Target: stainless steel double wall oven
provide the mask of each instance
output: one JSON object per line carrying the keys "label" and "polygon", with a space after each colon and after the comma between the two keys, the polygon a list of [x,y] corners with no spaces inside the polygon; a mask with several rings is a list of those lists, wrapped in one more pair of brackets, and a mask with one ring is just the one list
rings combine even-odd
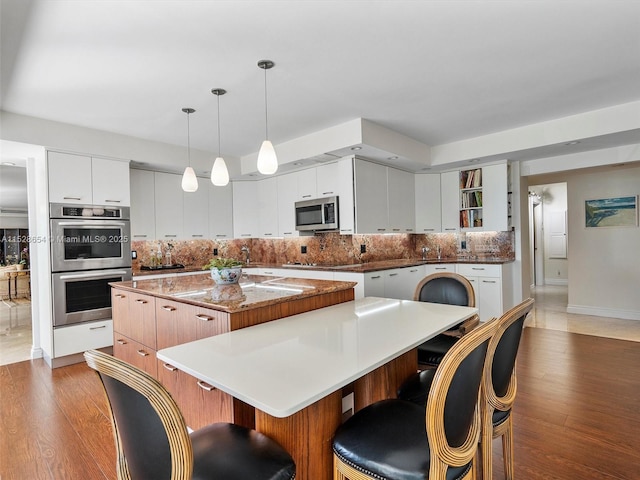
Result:
{"label": "stainless steel double wall oven", "polygon": [[130,213],[128,207],[113,207],[81,205],[50,204],[50,214],[51,252],[54,328],[82,322],[111,319],[111,296],[109,282],[131,280],[130,225]]}

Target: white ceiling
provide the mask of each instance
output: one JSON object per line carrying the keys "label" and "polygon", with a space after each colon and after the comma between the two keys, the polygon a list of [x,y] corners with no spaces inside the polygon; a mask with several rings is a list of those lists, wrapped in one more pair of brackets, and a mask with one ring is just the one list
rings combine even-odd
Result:
{"label": "white ceiling", "polygon": [[[221,98],[222,154],[241,158],[256,151],[264,137],[264,72],[255,65],[259,59],[272,59],[277,65],[268,72],[269,136],[276,145],[356,118],[364,118],[430,146],[435,146],[640,100],[640,1],[623,0],[449,1],[388,0],[384,1],[166,0],[90,0],[2,0],[2,36],[1,107],[5,111],[185,146],[188,125],[182,107],[196,108],[190,119],[192,148],[217,152],[216,101],[210,88],[225,88],[229,93]],[[577,150],[640,142],[640,129],[583,142]],[[519,153],[521,159],[557,154],[547,147]]]}

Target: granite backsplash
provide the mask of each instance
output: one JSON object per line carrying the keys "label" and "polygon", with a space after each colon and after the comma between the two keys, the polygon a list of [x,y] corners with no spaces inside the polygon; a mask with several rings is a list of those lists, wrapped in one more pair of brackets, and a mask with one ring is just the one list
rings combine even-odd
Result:
{"label": "granite backsplash", "polygon": [[341,235],[337,233],[326,233],[294,238],[264,239],[259,238],[249,239],[216,240],[134,241],[130,246],[137,254],[137,258],[132,261],[133,272],[139,271],[142,265],[153,265],[153,258],[160,248],[163,255],[163,263],[166,263],[166,253],[171,244],[171,263],[179,263],[189,267],[198,267],[207,263],[216,248],[219,257],[235,258],[244,261],[245,256],[241,249],[245,244],[249,249],[252,263],[274,264],[297,263],[312,263],[322,265],[342,265],[386,260],[422,258],[422,247],[428,247],[427,259],[436,259],[439,247],[441,258],[455,260],[460,257],[480,258],[485,257],[501,258],[511,261],[515,256],[514,246],[515,238],[513,231],[499,232],[416,234],[372,235]]}

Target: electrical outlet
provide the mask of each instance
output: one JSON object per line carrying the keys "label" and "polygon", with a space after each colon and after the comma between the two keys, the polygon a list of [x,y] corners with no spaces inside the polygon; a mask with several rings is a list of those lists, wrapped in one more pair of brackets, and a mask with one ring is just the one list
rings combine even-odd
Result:
{"label": "electrical outlet", "polygon": [[301,252],[302,254],[306,254],[307,252],[307,246],[301,246]]}
{"label": "electrical outlet", "polygon": [[361,244],[360,247],[360,253],[362,254],[366,253],[366,246],[365,244]]}
{"label": "electrical outlet", "polygon": [[137,259],[137,252],[136,250],[132,250],[131,253],[131,258],[133,259]]}
{"label": "electrical outlet", "polygon": [[218,248],[214,248],[213,251],[213,255],[216,256],[218,255]]}

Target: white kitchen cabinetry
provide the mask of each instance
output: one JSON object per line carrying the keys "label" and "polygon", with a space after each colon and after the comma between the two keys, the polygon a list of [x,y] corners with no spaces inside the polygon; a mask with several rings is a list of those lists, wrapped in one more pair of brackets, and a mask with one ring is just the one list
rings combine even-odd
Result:
{"label": "white kitchen cabinetry", "polygon": [[298,199],[298,172],[277,176],[278,221],[278,231],[280,237],[295,237],[299,236],[299,232],[295,228],[295,203]]}
{"label": "white kitchen cabinetry", "polygon": [[184,210],[184,202],[183,191],[181,187],[181,176],[179,175],[160,172],[155,172],[154,182],[155,184],[155,211],[156,239],[161,240],[175,240],[183,238],[183,223],[182,219]]}
{"label": "white kitchen cabinetry", "polygon": [[317,180],[315,168],[308,168],[310,169],[301,170],[294,173],[297,179],[297,194],[296,201],[308,200],[313,199],[318,197],[317,191],[316,180]]}
{"label": "white kitchen cabinetry", "polygon": [[442,226],[441,195],[440,174],[417,174],[414,176],[415,188],[415,233],[434,233],[441,232]]}
{"label": "white kitchen cabinetry", "polygon": [[233,238],[233,185],[231,182],[227,185],[222,187],[213,185],[208,181],[208,202],[209,208],[208,212],[209,224],[209,238],[214,239],[228,239]]}
{"label": "white kitchen cabinetry", "polygon": [[69,326],[55,328],[53,331],[53,342],[54,348],[53,357],[56,358],[83,352],[87,350],[108,347],[113,345],[113,324],[112,320],[104,320],[95,322],[87,322]]}
{"label": "white kitchen cabinetry", "polygon": [[340,195],[338,178],[339,180],[339,166],[337,162],[316,166],[316,193],[318,197],[324,197]]}
{"label": "white kitchen cabinetry", "polygon": [[133,241],[143,241],[155,239],[155,187],[154,172],[135,169],[131,169],[130,174],[131,208],[130,211],[131,236]]}
{"label": "white kitchen cabinetry", "polygon": [[483,193],[483,231],[505,231],[509,230],[508,217],[508,165],[504,163],[502,164],[491,165],[482,168],[483,184],[482,195]]}
{"label": "white kitchen cabinetry", "polygon": [[442,232],[447,233],[456,232],[460,230],[460,224],[459,205],[460,201],[459,174],[458,170],[450,172],[445,172],[441,174],[441,210]]}
{"label": "white kitchen cabinetry", "polygon": [[49,202],[57,203],[114,206],[130,206],[129,179],[129,169],[128,162],[124,161],[96,158],[88,156],[47,151],[48,168]]}
{"label": "white kitchen cabinetry", "polygon": [[258,192],[258,206],[259,236],[269,238],[278,236],[278,200],[277,177],[271,177],[257,182]]}
{"label": "white kitchen cabinetry", "polygon": [[334,274],[333,280],[338,281],[356,282],[356,285],[354,287],[354,299],[359,299],[365,297],[364,274],[360,273],[347,272],[336,271]]}
{"label": "white kitchen cabinetry", "polygon": [[349,235],[355,233],[354,176],[354,172],[353,157],[344,157],[335,164],[337,168],[337,176],[336,178],[338,187],[337,192],[339,207],[340,234]]}
{"label": "white kitchen cabinetry", "polygon": [[258,219],[258,210],[257,206],[258,200],[258,191],[257,182],[253,181],[238,181],[233,183],[233,224],[234,238],[247,238],[258,237],[259,226]]}
{"label": "white kitchen cabinetry", "polygon": [[387,167],[387,180],[388,214],[389,231],[393,233],[413,233],[415,230],[415,185],[414,174],[390,167]]}
{"label": "white kitchen cabinetry", "polygon": [[388,233],[388,227],[387,171],[388,167],[359,159],[355,159],[354,180],[355,189],[356,223],[356,233],[361,234],[365,234]]}
{"label": "white kitchen cabinetry", "polygon": [[417,285],[424,277],[424,266],[416,266],[414,267],[406,267],[387,270],[383,271],[384,277],[384,297],[408,300],[412,300]]}
{"label": "white kitchen cabinetry", "polygon": [[479,314],[482,321],[486,321],[493,317],[499,317],[512,306],[510,290],[510,267],[506,265],[480,264],[458,264],[455,271],[468,279],[473,286],[476,299],[476,306],[479,310]]}
{"label": "white kitchen cabinetry", "polygon": [[377,271],[373,272],[368,272],[364,274],[364,288],[365,296],[385,297],[385,280],[384,271]]}
{"label": "white kitchen cabinetry", "polygon": [[194,240],[208,238],[209,234],[209,195],[208,188],[214,186],[206,179],[198,178],[199,188],[194,192],[183,192],[183,233],[182,238],[189,240]]}
{"label": "white kitchen cabinetry", "polygon": [[435,273],[450,272],[456,272],[456,264],[424,264],[425,270],[425,276],[430,275]]}

